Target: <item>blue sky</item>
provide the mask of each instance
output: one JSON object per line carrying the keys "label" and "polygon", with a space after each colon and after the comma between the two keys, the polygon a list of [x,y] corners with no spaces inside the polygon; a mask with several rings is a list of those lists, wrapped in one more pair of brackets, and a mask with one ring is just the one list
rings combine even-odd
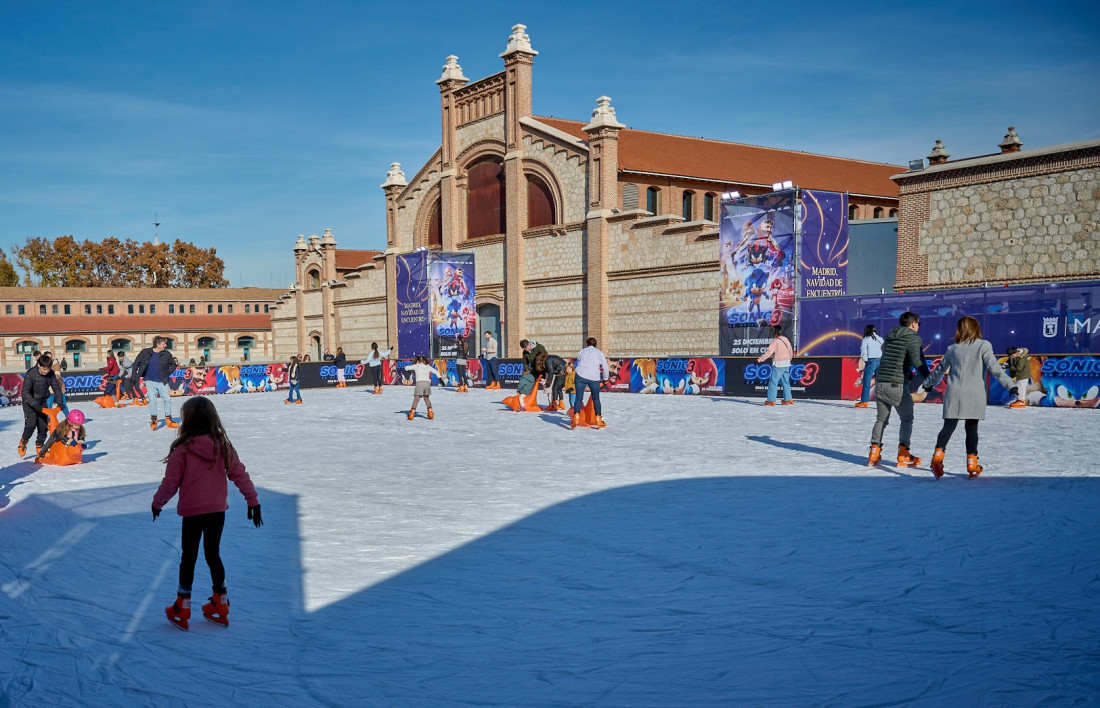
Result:
{"label": "blue sky", "polygon": [[630,127],[902,164],[927,154],[938,137],[955,158],[994,152],[1008,125],[1015,125],[1027,149],[1100,137],[1100,11],[1086,3],[909,3],[897,10],[886,3],[702,3],[689,13],[670,3],[584,3],[152,2],[0,2],[0,245],[6,252],[30,236],[151,239],[156,212],[161,240],[180,239],[218,248],[233,286],[287,287],[293,279],[292,245],[297,235],[331,228],[342,248],[383,248],[386,239],[382,184],[390,161],[399,161],[410,177],[440,144],[438,80],[446,55],[455,54],[471,80],[497,72],[512,24],[525,23],[536,51],[534,113],[587,121],[598,95],[610,95],[620,120]]}

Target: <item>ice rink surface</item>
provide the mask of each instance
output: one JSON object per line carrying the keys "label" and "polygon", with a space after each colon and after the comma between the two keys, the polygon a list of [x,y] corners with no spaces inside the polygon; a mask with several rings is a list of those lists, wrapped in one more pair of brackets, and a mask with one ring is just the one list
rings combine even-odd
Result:
{"label": "ice rink surface", "polygon": [[[167,623],[162,609],[174,599],[181,527],[172,502],[155,524],[149,510],[173,430],[149,431],[148,409],[103,410],[83,402],[91,444],[80,467],[50,467],[15,461],[22,409],[0,408],[0,412],[0,706],[345,705],[1075,705],[1096,703],[1100,692],[1100,475],[1097,411],[990,408],[981,428],[982,477],[967,480],[961,427],[948,449],[947,475],[937,482],[926,467],[941,422],[939,405],[918,405],[913,453],[926,459],[922,469],[864,466],[874,412],[831,400],[768,408],[748,398],[604,394],[605,430],[570,430],[562,413],[513,413],[498,403],[506,392],[435,390],[436,420],[406,420],[411,390],[392,386],[380,397],[356,388],[304,391],[305,406],[286,406],[277,392],[213,398],[259,492],[266,526],[254,529],[233,486],[222,547],[232,605],[228,629],[204,622],[197,608],[208,594],[209,573],[199,554],[192,630],[182,633]],[[886,460],[895,457],[897,418],[886,431]]]}

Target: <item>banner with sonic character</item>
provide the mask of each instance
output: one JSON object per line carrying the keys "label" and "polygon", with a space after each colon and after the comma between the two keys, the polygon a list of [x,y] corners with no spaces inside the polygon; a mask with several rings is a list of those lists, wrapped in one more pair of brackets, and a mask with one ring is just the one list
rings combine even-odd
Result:
{"label": "banner with sonic character", "polygon": [[770,194],[723,201],[720,229],[720,288],[719,299],[720,353],[724,356],[759,355],[771,341],[771,326],[780,325],[789,333],[794,319],[795,293],[795,222],[796,190],[789,190]]}
{"label": "banner with sonic character", "polygon": [[474,259],[474,253],[460,253],[427,251],[430,300],[431,356],[446,359],[453,359],[459,356],[459,342],[461,337],[467,341],[467,354],[470,359],[476,356],[476,329],[477,325]]}
{"label": "banner with sonic character", "polygon": [[723,395],[725,391],[725,361],[717,358],[673,358],[669,359],[635,358],[632,362],[632,371],[630,391],[636,393],[680,394],[687,395]]}

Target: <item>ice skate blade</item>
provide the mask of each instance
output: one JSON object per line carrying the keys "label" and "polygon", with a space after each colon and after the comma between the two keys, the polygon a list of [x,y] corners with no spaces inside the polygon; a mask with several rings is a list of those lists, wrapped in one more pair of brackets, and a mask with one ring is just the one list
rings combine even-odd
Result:
{"label": "ice skate blade", "polygon": [[168,616],[167,620],[168,619],[171,624],[182,631],[189,631],[189,626],[187,620],[183,620],[172,616]]}
{"label": "ice skate blade", "polygon": [[228,628],[228,618],[219,616],[215,614],[211,614],[203,613],[205,619],[210,622],[219,626]]}

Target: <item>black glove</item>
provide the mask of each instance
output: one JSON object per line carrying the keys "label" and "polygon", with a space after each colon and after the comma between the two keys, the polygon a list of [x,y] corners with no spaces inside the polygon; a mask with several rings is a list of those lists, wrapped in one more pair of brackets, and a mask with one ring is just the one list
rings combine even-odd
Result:
{"label": "black glove", "polygon": [[151,509],[154,523],[159,516],[162,510],[154,506],[156,505],[151,505]]}
{"label": "black glove", "polygon": [[257,505],[248,507],[248,513],[247,518],[253,521],[255,527],[259,528],[263,525],[261,513],[261,507],[258,503]]}

